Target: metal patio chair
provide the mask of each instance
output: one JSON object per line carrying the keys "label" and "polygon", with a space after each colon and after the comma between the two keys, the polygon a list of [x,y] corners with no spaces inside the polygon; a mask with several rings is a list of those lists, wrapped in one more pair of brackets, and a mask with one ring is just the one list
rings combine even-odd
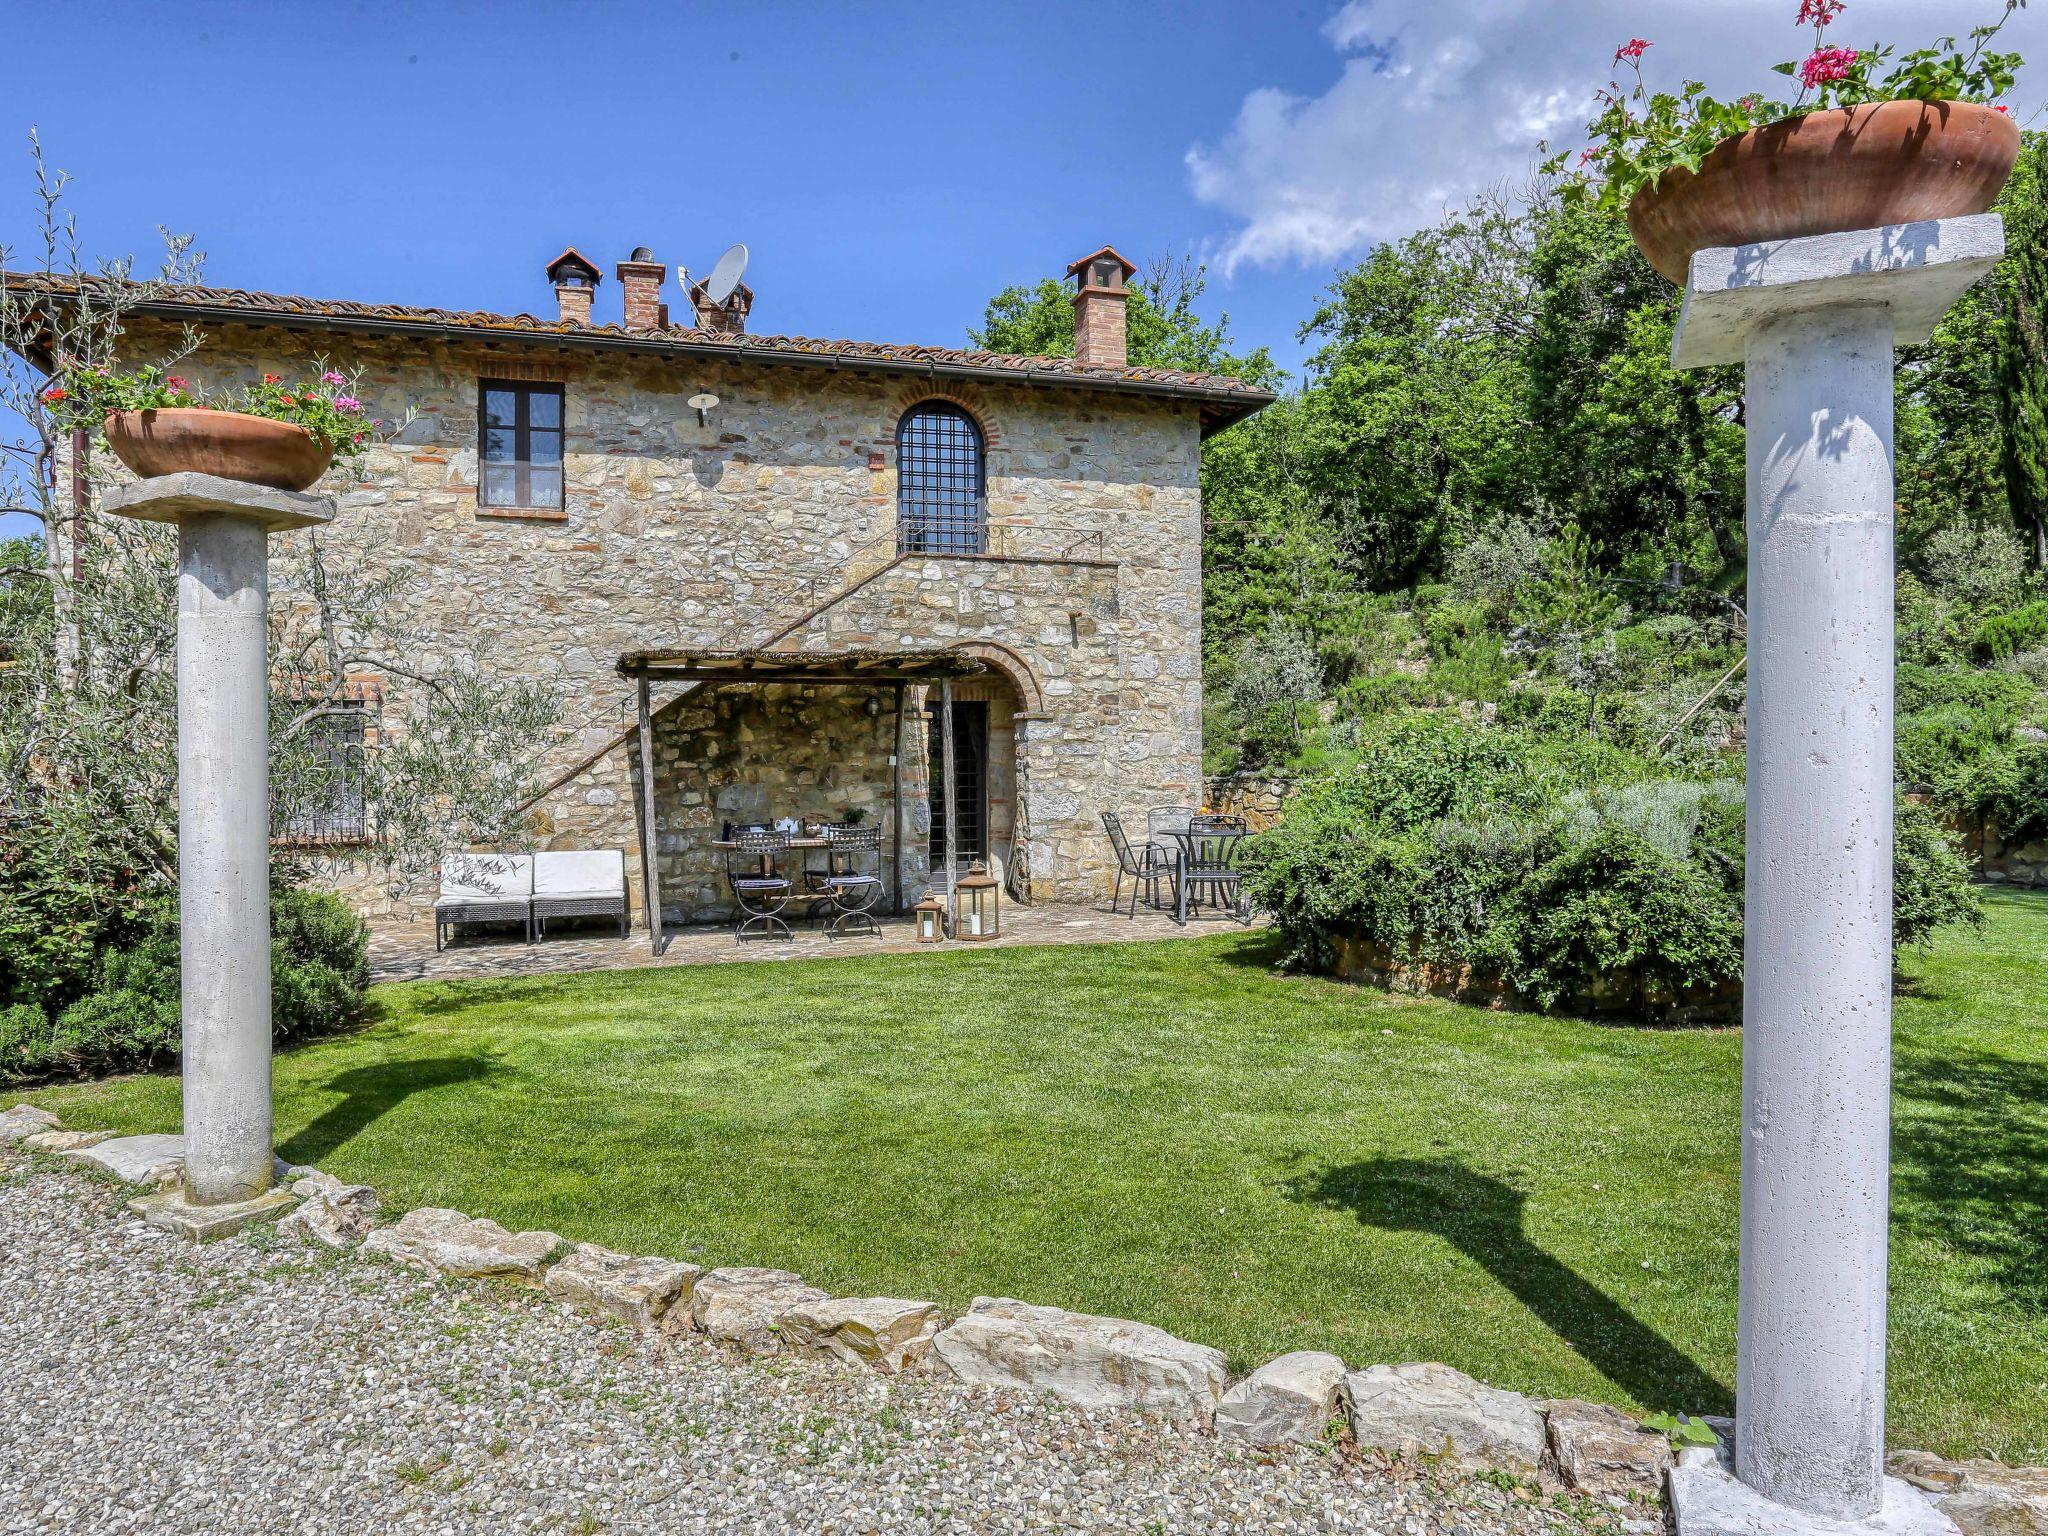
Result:
{"label": "metal patio chair", "polygon": [[829,899],[830,907],[824,923],[829,936],[863,932],[881,938],[883,932],[871,912],[883,895],[884,883],[879,873],[863,873],[855,867],[860,855],[872,855],[879,867],[881,840],[880,827],[828,826],[824,832],[827,842],[827,868],[817,876],[819,894]]}
{"label": "metal patio chair", "polygon": [[1132,848],[1118,813],[1104,812],[1101,817],[1117,859],[1117,869],[1112,898],[1112,912],[1119,911],[1122,880],[1128,875],[1134,881],[1130,915],[1134,918],[1139,895],[1149,889],[1151,905],[1158,906],[1159,881],[1172,878],[1173,864],[1166,851],[1148,842],[1141,852]]}
{"label": "metal patio chair", "polygon": [[1185,927],[1191,907],[1202,906],[1206,897],[1223,897],[1232,915],[1243,921],[1246,914],[1238,856],[1248,831],[1242,816],[1194,816],[1185,831],[1176,835],[1180,848],[1176,871],[1176,921]]}
{"label": "metal patio chair", "polygon": [[747,827],[736,832],[727,855],[727,876],[741,917],[735,928],[735,942],[744,942],[752,931],[757,937],[771,937],[778,928],[784,939],[793,939],[793,932],[781,914],[794,892],[794,881],[776,865],[787,858],[790,841],[788,833]]}

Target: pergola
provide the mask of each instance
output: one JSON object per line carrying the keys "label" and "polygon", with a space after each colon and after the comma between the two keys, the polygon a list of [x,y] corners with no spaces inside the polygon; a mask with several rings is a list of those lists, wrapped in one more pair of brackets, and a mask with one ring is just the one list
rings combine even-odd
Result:
{"label": "pergola", "polygon": [[628,652],[620,657],[617,670],[636,682],[640,797],[637,820],[643,881],[644,918],[654,952],[660,953],[664,943],[656,865],[651,689],[655,681],[706,684],[814,683],[889,686],[894,695],[896,749],[891,752],[893,831],[891,899],[895,913],[903,911],[902,737],[905,691],[910,684],[936,685],[939,694],[942,804],[946,805],[946,858],[949,923],[957,918],[957,849],[956,780],[952,690],[955,679],[986,674],[994,669],[978,658],[951,650],[848,650],[831,652],[691,649]]}

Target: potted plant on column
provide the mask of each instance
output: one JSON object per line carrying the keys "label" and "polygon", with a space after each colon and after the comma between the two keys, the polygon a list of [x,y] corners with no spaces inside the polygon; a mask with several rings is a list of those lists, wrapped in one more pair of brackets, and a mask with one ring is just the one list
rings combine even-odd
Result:
{"label": "potted plant on column", "polygon": [[190,470],[297,492],[312,486],[336,458],[348,459],[366,451],[377,423],[367,419],[350,377],[323,366],[316,383],[290,383],[270,372],[237,393],[201,394],[183,377],[148,364],[127,373],[100,366],[63,373],[43,392],[43,400],[64,425],[100,429],[110,450],[130,469],[144,478]]}
{"label": "potted plant on column", "polygon": [[[1989,209],[2009,176],[2020,146],[2020,132],[1999,99],[2012,85],[2021,57],[1990,45],[2023,0],[2006,0],[1999,18],[1968,33],[1967,48],[1952,36],[1900,55],[1888,44],[1854,49],[1831,44],[1829,30],[1847,8],[1843,0],[1798,0],[1797,21],[1812,28],[1813,48],[1804,58],[1774,66],[1802,88],[1789,105],[1753,93],[1728,103],[1709,96],[1700,82],[1685,81],[1677,94],[1650,90],[1641,75],[1648,39],[1631,39],[1615,53],[1617,76],[1598,94],[1603,111],[1588,125],[1589,145],[1577,158],[1583,174],[1565,183],[1565,195],[1625,213],[1635,242],[1662,276],[1683,287],[1692,255],[1699,250],[1982,213]],[[1562,170],[1562,155],[1545,168]]]}

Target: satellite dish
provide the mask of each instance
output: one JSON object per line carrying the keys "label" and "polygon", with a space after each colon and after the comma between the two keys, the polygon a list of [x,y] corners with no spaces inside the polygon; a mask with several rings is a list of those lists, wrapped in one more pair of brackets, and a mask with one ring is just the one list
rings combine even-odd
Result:
{"label": "satellite dish", "polygon": [[723,253],[703,285],[705,297],[713,304],[722,305],[738,285],[748,262],[748,248],[742,243],[736,243]]}
{"label": "satellite dish", "polygon": [[706,392],[695,394],[686,403],[697,412],[700,427],[705,425],[708,412],[717,407],[720,402],[717,395]]}

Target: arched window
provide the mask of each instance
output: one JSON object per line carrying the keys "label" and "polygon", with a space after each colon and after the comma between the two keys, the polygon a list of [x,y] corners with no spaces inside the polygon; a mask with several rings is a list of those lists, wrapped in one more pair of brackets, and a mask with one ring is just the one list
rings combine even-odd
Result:
{"label": "arched window", "polygon": [[984,445],[980,428],[969,414],[957,406],[933,400],[913,406],[900,420],[897,437],[899,519],[898,544],[900,553],[977,554],[986,550],[986,510]]}

